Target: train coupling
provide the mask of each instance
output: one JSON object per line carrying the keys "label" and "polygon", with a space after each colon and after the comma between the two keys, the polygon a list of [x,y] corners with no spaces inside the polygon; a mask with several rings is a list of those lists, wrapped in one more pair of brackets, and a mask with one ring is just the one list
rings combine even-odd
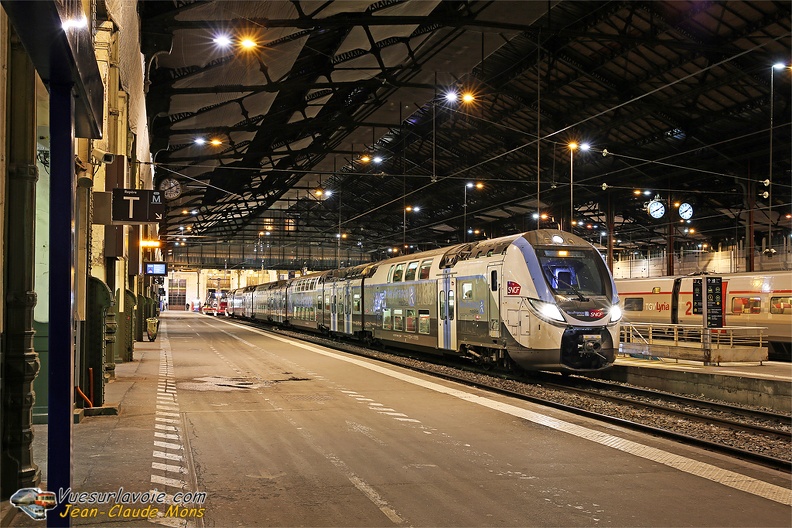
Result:
{"label": "train coupling", "polygon": [[581,355],[588,355],[593,354],[598,356],[603,359],[608,360],[601,352],[602,348],[602,339],[600,335],[596,334],[584,334],[582,337],[582,346],[580,352]]}

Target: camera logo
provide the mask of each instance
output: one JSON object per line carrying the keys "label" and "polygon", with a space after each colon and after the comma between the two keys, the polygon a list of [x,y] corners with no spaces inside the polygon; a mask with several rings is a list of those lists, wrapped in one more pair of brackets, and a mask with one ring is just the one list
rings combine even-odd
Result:
{"label": "camera logo", "polygon": [[22,488],[13,494],[10,498],[11,504],[20,509],[35,520],[42,520],[46,519],[46,511],[57,507],[56,493],[52,492],[47,492],[37,488]]}

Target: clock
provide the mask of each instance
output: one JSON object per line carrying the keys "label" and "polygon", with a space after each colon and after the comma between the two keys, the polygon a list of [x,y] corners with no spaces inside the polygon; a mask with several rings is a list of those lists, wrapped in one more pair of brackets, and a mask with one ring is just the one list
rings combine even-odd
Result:
{"label": "clock", "polygon": [[160,182],[159,189],[163,192],[165,199],[172,200],[178,198],[182,193],[182,187],[179,181],[173,178],[165,178]]}
{"label": "clock", "polygon": [[662,202],[657,200],[653,200],[648,203],[647,208],[648,213],[654,218],[658,219],[662,217],[665,213],[665,207]]}
{"label": "clock", "polygon": [[688,203],[683,203],[679,206],[678,213],[681,218],[686,220],[690,219],[693,215],[693,210],[692,206]]}

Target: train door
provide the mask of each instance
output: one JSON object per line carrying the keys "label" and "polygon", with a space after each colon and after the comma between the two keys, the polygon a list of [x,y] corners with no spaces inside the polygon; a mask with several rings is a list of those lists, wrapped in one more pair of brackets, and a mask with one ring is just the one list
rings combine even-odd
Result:
{"label": "train door", "polygon": [[456,312],[456,301],[455,297],[456,283],[455,277],[450,273],[450,269],[444,269],[442,278],[438,279],[438,349],[457,351]]}
{"label": "train door", "polygon": [[679,299],[681,288],[682,278],[678,278],[674,280],[672,292],[671,305],[671,324],[679,324]]}
{"label": "train door", "polygon": [[488,302],[487,312],[489,324],[489,336],[495,338],[500,337],[500,328],[501,324],[500,319],[500,272],[503,266],[499,265],[489,265],[487,275],[489,287],[489,291],[487,296]]}
{"label": "train door", "polygon": [[334,332],[338,332],[338,312],[339,284],[337,280],[333,280],[331,288],[331,293],[330,320],[330,330]]}
{"label": "train door", "polygon": [[352,281],[348,280],[344,284],[344,301],[343,305],[344,309],[344,317],[343,332],[348,335],[352,335],[352,289],[353,291]]}

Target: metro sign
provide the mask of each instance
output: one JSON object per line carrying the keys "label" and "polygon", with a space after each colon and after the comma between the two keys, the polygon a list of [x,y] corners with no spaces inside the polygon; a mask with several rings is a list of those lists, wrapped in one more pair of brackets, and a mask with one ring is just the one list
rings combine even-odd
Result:
{"label": "metro sign", "polygon": [[158,223],[163,220],[165,213],[165,206],[160,191],[136,189],[112,189],[112,224],[141,224]]}

